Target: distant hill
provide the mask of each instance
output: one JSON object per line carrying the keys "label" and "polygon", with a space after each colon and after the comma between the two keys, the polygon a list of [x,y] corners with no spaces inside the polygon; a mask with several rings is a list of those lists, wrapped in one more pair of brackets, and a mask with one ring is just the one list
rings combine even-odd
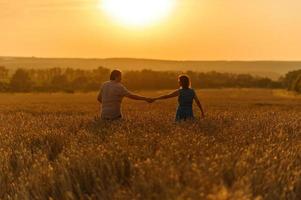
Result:
{"label": "distant hill", "polygon": [[204,72],[213,71],[235,73],[246,73],[263,77],[268,77],[274,79],[276,79],[283,75],[289,71],[297,69],[301,69],[301,62],[293,61],[178,61],[160,60],[144,59],[122,58],[96,59],[65,58],[40,58],[30,57],[26,58],[22,57],[0,57],[0,66],[4,66],[12,70],[19,68],[35,68],[33,69],[42,68],[51,68],[55,67],[68,68],[92,69],[101,66],[106,67],[111,69],[116,68],[123,70],[139,70],[144,69],[161,70],[184,71],[190,70],[193,71],[202,71]]}

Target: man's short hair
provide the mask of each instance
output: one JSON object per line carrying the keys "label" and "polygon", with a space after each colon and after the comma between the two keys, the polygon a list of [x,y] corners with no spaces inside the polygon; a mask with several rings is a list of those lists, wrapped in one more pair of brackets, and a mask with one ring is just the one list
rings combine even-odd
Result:
{"label": "man's short hair", "polygon": [[120,77],[122,74],[122,72],[118,70],[113,70],[110,75],[110,80],[116,80],[116,78]]}

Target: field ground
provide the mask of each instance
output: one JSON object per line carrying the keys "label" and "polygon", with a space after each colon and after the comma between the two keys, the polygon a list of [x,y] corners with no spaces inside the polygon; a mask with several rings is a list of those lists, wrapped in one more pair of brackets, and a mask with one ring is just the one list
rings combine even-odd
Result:
{"label": "field ground", "polygon": [[[207,113],[206,119],[179,124],[173,123],[176,106],[176,99],[149,104],[142,102],[125,101],[124,108],[125,120],[111,123],[95,121],[99,107],[95,100],[97,94],[0,94],[0,199],[221,199],[301,199],[301,98],[285,95],[285,92],[268,90],[227,89],[223,90],[203,90],[198,93],[203,102]],[[141,92],[155,97],[159,93]]]}

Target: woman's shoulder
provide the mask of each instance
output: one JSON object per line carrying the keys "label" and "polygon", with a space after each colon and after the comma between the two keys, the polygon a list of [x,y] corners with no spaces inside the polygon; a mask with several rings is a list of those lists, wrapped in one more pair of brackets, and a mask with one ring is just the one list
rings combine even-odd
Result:
{"label": "woman's shoulder", "polygon": [[184,90],[191,92],[195,92],[196,91],[192,88],[188,88]]}
{"label": "woman's shoulder", "polygon": [[193,95],[197,94],[196,93],[194,89],[193,88],[189,88],[189,93]]}
{"label": "woman's shoulder", "polygon": [[178,91],[181,93],[195,93],[195,90],[191,88],[185,88],[187,89],[180,88]]}

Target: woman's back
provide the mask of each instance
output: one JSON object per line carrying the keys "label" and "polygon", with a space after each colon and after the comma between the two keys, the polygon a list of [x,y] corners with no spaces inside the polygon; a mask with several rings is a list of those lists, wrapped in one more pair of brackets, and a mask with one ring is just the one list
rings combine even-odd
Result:
{"label": "woman's back", "polygon": [[181,88],[167,95],[164,95],[154,99],[155,100],[167,99],[171,98],[178,97],[178,103],[179,105],[177,109],[176,117],[176,121],[178,121],[190,119],[194,119],[193,110],[193,102],[195,101],[202,113],[202,116],[204,116],[204,112],[201,104],[194,90],[190,88],[191,83],[189,77],[186,75],[180,75],[178,79],[180,88]]}
{"label": "woman's back", "polygon": [[195,96],[195,93],[193,89],[188,88],[186,89],[180,89],[179,91],[179,95],[178,100],[180,108],[181,107],[192,107],[193,103],[193,100]]}
{"label": "woman's back", "polygon": [[195,95],[195,93],[193,89],[188,88],[186,89],[180,89],[179,91],[179,95],[178,99],[179,105],[177,111],[176,117],[176,121],[186,120],[189,119],[193,119],[194,117],[192,108],[193,102]]}

